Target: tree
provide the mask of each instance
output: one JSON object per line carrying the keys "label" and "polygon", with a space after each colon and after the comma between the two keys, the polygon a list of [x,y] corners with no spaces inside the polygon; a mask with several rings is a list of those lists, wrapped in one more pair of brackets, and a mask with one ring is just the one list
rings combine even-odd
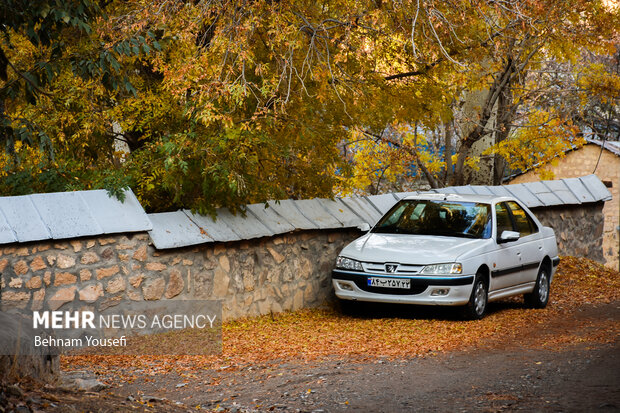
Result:
{"label": "tree", "polygon": [[121,188],[129,184],[108,156],[113,151],[107,135],[100,126],[109,124],[108,112],[102,110],[115,95],[136,93],[127,72],[121,68],[120,60],[133,59],[149,51],[149,39],[139,36],[108,41],[93,30],[107,17],[99,2],[86,0],[28,1],[8,0],[0,12],[0,30],[3,36],[0,45],[0,137],[6,145],[2,160],[5,166],[2,187],[4,193],[11,194],[65,190],[86,187],[106,187],[122,197]]}
{"label": "tree", "polygon": [[[610,42],[605,41],[618,16],[598,2],[560,2],[548,0],[448,2],[414,0],[402,2],[331,0],[320,2],[284,2],[261,0],[232,2],[212,1],[179,2],[130,0],[105,3],[106,17],[91,22],[92,31],[75,52],[104,49],[117,59],[113,78],[100,70],[96,81],[73,76],[73,65],[64,65],[47,88],[56,99],[40,99],[35,106],[18,99],[7,113],[28,113],[52,139],[56,162],[49,168],[81,179],[69,187],[129,184],[151,211],[185,207],[209,213],[219,206],[235,207],[274,198],[323,196],[369,188],[379,192],[386,184],[402,182],[404,176],[423,175],[432,186],[466,183],[473,178],[471,170],[481,164],[475,146],[491,135],[496,143],[492,150],[511,163],[507,142],[512,142],[550,113],[559,123],[550,142],[565,142],[556,135],[572,128],[565,114],[540,105],[538,89],[552,86],[539,84],[533,73],[547,62],[574,59],[582,50],[607,51]],[[39,165],[41,156],[38,150],[20,148],[29,163]],[[132,152],[124,155],[113,151],[113,141],[125,141]],[[104,87],[120,75],[126,88]],[[13,59],[32,63],[33,56],[17,52]]]}
{"label": "tree", "polygon": [[[370,175],[377,181],[385,176],[385,169],[399,167],[389,160],[392,152],[405,150],[409,154],[408,163],[417,167],[411,171],[418,176],[423,175],[430,186],[458,185],[473,181],[471,169],[487,164],[486,176],[494,173],[493,180],[481,183],[501,183],[507,167],[523,169],[548,162],[565,151],[583,143],[583,130],[576,127],[575,108],[569,109],[562,103],[575,88],[565,88],[566,73],[557,70],[566,61],[574,72],[584,69],[585,63],[579,61],[584,53],[609,54],[614,48],[613,28],[617,27],[618,9],[607,9],[604,4],[593,2],[514,2],[509,5],[480,2],[473,7],[485,23],[487,37],[472,38],[473,43],[467,43],[479,20],[472,15],[458,26],[447,10],[436,11],[432,3],[425,2],[416,14],[428,27],[427,32],[433,33],[433,16],[441,16],[439,23],[449,27],[452,38],[437,36],[436,41],[459,46],[455,49],[442,48],[445,52],[433,69],[451,59],[456,73],[466,70],[467,76],[459,79],[451,78],[444,84],[450,113],[445,122],[415,124],[415,128],[400,128],[405,132],[399,137],[386,137],[385,130],[366,131],[368,141],[380,144],[375,151],[363,149],[356,167],[356,175],[363,178],[352,186],[364,189]],[[378,171],[362,160],[374,155],[386,161],[373,160],[383,165]],[[581,88],[581,107],[593,98],[593,94]],[[603,93],[607,98],[614,95],[608,86]],[[483,149],[478,150],[478,157],[473,149],[482,142]],[[453,7],[466,16],[464,7]],[[413,70],[407,73],[418,76],[419,71]],[[613,84],[612,78],[607,78],[607,86]],[[392,149],[386,151],[386,140]],[[417,142],[417,148],[411,147],[411,142]],[[352,141],[360,141],[357,134]],[[446,80],[443,76],[438,82]]]}

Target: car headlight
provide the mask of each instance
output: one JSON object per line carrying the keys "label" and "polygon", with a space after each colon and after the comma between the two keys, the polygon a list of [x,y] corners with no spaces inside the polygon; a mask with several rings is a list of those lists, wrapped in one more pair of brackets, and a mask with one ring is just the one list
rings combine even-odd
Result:
{"label": "car headlight", "polygon": [[442,264],[426,265],[421,271],[422,274],[433,275],[447,275],[462,274],[462,265],[459,263],[446,263]]}
{"label": "car headlight", "polygon": [[362,264],[358,261],[347,258],[339,255],[336,261],[336,268],[358,271],[363,271],[363,269]]}

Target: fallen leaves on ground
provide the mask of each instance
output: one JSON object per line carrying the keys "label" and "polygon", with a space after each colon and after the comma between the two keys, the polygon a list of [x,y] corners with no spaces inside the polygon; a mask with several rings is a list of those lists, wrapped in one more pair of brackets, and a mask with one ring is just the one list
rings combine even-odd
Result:
{"label": "fallen leaves on ground", "polygon": [[[62,358],[63,368],[69,370],[88,367],[101,374],[112,374],[130,382],[139,376],[175,371],[182,376],[199,369],[236,369],[243,366],[279,361],[308,361],[324,358],[375,359],[379,357],[396,358],[408,358],[433,354],[444,351],[482,346],[491,346],[495,343],[519,342],[518,338],[531,329],[552,330],[537,343],[521,343],[554,349],[580,341],[597,342],[609,342],[620,336],[620,325],[616,320],[580,320],[581,325],[562,326],[570,315],[584,305],[608,303],[620,300],[620,273],[583,258],[564,257],[553,280],[549,305],[543,310],[524,309],[521,298],[512,298],[491,305],[489,314],[481,321],[462,321],[454,309],[395,306],[377,310],[373,315],[367,313],[353,317],[344,315],[333,309],[312,309],[241,319],[223,323],[223,351],[221,355],[201,356],[67,356]],[[200,335],[181,332],[177,334],[180,345],[191,347],[197,345],[188,341],[200,340]]]}

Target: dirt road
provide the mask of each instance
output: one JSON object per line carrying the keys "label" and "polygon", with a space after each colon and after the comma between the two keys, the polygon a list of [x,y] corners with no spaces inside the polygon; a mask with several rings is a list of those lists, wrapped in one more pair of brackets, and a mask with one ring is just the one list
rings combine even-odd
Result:
{"label": "dirt road", "polygon": [[[586,305],[567,319],[550,321],[544,327],[525,330],[519,342],[502,341],[481,343],[474,348],[402,360],[391,360],[379,357],[373,360],[358,361],[329,359],[307,363],[292,361],[228,369],[224,366],[214,370],[196,371],[191,379],[172,373],[156,378],[140,377],[132,383],[114,389],[115,394],[148,400],[152,394],[191,408],[237,412],[258,411],[349,412],[361,411],[384,412],[415,411],[461,412],[538,411],[553,412],[620,411],[620,340],[611,336],[593,343],[588,337],[605,333],[605,325],[617,326],[620,321],[620,302],[610,304]],[[558,335],[569,335],[575,339],[558,349],[540,348],[540,343]]]}

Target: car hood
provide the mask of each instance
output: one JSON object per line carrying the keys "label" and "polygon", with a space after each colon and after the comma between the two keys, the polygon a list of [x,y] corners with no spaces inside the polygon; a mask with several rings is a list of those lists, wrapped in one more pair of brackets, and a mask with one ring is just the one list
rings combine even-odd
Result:
{"label": "car hood", "polygon": [[342,250],[341,255],[354,259],[367,262],[393,262],[422,265],[426,264],[452,262],[460,258],[465,253],[473,254],[480,247],[489,242],[487,239],[470,239],[466,238],[399,234],[387,234],[369,233],[349,244]]}

